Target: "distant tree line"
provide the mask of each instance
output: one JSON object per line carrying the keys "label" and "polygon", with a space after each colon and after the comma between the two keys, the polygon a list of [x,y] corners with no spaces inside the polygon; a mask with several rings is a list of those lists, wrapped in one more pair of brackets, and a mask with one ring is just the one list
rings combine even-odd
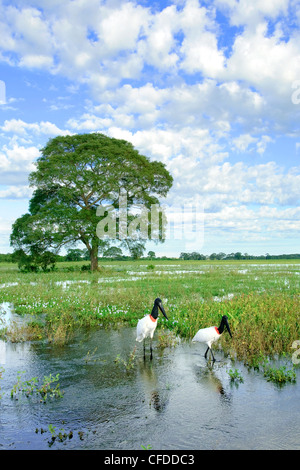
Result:
{"label": "distant tree line", "polygon": [[242,254],[241,252],[237,252],[228,254],[222,252],[218,253],[213,253],[209,255],[204,255],[197,252],[187,253],[182,252],[179,257],[179,259],[188,260],[242,260],[263,259],[261,260],[268,259],[300,259],[300,254],[290,254],[270,255],[268,252],[264,255],[251,255],[247,253]]}
{"label": "distant tree line", "polygon": [[[67,251],[66,255],[55,255],[52,253],[45,252],[39,261],[34,263],[28,257],[24,256],[24,260],[20,254],[21,253],[14,253],[0,254],[0,262],[18,262],[23,269],[29,271],[38,270],[39,266],[43,270],[49,269],[49,259],[46,263],[44,259],[51,256],[51,262],[53,266],[58,262],[69,261],[90,261],[90,255],[87,249],[70,248]],[[272,255],[268,253],[264,255],[252,255],[245,253],[238,252],[226,254],[222,252],[217,253],[213,253],[209,255],[202,254],[194,251],[189,253],[183,252],[180,254],[179,259],[184,260],[261,260],[284,259],[300,259],[300,254],[288,254]],[[178,258],[165,256],[157,257],[154,251],[148,251],[147,255],[143,257],[143,251],[134,255],[132,253],[128,256],[124,255],[121,248],[113,246],[102,252],[101,260],[106,260],[110,259],[121,261],[139,259],[159,260],[178,259]]]}
{"label": "distant tree line", "polygon": [[[46,251],[42,253],[33,253],[30,255],[26,254],[22,249],[17,250],[12,253],[0,254],[0,262],[9,262],[18,263],[19,270],[26,272],[50,271],[55,268],[56,263],[66,261],[70,262],[91,261],[88,249],[68,248],[66,255],[61,255]],[[144,251],[142,246],[140,244],[136,243],[135,249],[131,250],[130,255],[124,255],[121,248],[112,246],[103,250],[99,250],[98,259],[105,260],[113,260],[126,261],[124,260],[146,259],[151,260],[156,259],[156,254],[152,250],[148,251],[147,256],[143,256]],[[164,256],[157,259],[171,259],[165,256]],[[101,259],[99,254],[102,254]]]}

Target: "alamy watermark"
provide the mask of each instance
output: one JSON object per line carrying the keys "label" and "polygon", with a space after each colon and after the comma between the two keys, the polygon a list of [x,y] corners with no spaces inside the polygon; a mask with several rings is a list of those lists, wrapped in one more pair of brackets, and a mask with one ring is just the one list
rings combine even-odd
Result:
{"label": "alamy watermark", "polygon": [[300,340],[295,340],[292,345],[291,347],[294,349],[298,349],[292,354],[292,360],[293,364],[299,364],[300,362]]}
{"label": "alamy watermark", "polygon": [[173,205],[163,205],[153,204],[148,208],[142,204],[135,204],[129,211],[127,193],[125,190],[121,190],[119,195],[118,210],[112,205],[100,205],[97,209],[96,215],[102,218],[97,225],[96,231],[97,235],[100,239],[119,239],[117,240],[131,239],[135,240],[139,239],[152,241],[167,240],[180,240],[184,241],[186,249],[202,248],[204,240],[204,214],[203,205],[195,203],[177,206]]}
{"label": "alamy watermark", "polygon": [[298,105],[296,104],[300,104],[300,80],[295,80],[292,84],[292,88],[296,90],[292,93],[291,98],[292,103]]}

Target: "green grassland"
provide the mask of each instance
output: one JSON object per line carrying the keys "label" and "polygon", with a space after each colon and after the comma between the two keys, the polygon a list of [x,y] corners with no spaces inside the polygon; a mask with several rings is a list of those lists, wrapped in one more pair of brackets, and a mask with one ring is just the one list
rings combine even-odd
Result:
{"label": "green grassland", "polygon": [[182,338],[190,339],[199,328],[219,324],[222,315],[228,315],[233,340],[225,332],[219,344],[226,354],[253,366],[266,357],[290,356],[293,352],[292,343],[300,338],[300,260],[285,260],[199,261],[174,260],[100,261],[101,269],[95,274],[80,268],[88,262],[58,263],[54,272],[24,273],[19,272],[16,265],[9,263],[0,263],[0,302],[11,302],[17,314],[32,314],[25,330],[18,332],[3,328],[1,334],[6,340],[43,339],[63,344],[78,328],[118,326],[124,324],[135,326],[139,317],[150,312],[155,298],[160,296],[170,321],[160,318],[158,328],[171,330]]}

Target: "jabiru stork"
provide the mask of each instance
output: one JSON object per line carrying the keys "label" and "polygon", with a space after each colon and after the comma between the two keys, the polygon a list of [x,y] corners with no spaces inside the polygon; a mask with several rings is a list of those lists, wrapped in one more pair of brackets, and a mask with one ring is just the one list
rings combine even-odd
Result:
{"label": "jabiru stork", "polygon": [[197,342],[204,343],[208,346],[204,355],[207,360],[207,354],[209,350],[212,356],[213,362],[215,362],[215,358],[213,354],[212,348],[212,344],[219,340],[219,339],[223,333],[225,326],[231,337],[232,337],[228,321],[228,318],[225,314],[221,320],[220,327],[213,326],[205,328],[200,329],[195,335],[192,340],[192,342]]}
{"label": "jabiru stork", "polygon": [[154,305],[152,309],[151,314],[148,314],[144,317],[138,321],[137,328],[137,334],[136,341],[140,342],[144,341],[144,358],[145,356],[145,339],[149,337],[150,339],[150,357],[152,360],[152,341],[155,330],[157,326],[157,321],[159,313],[159,309],[168,321],[168,318],[165,311],[160,298],[155,298]]}

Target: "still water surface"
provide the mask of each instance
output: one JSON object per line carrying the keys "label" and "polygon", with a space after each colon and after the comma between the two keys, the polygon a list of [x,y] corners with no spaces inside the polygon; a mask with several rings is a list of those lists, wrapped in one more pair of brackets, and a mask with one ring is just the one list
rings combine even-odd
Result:
{"label": "still water surface", "polygon": [[[0,384],[0,449],[49,449],[51,434],[47,426],[51,425],[68,433],[73,430],[73,438],[61,442],[55,441],[50,449],[115,449],[130,450],[150,446],[153,450],[206,449],[300,449],[300,374],[297,370],[297,383],[280,388],[266,380],[261,373],[249,371],[240,364],[233,364],[218,351],[215,356],[220,360],[212,365],[203,358],[205,347],[184,342],[173,348],[155,349],[152,362],[148,356],[143,360],[142,346],[138,343],[135,367],[128,373],[123,366],[114,362],[118,354],[126,360],[135,345],[135,328],[122,328],[118,330],[100,330],[78,335],[67,345],[59,347],[43,342],[29,342],[20,344],[0,343],[0,365],[4,370]],[[10,392],[17,379],[17,371],[25,371],[23,379],[38,377],[41,381],[45,375],[60,373],[60,387],[64,392],[63,398],[49,400],[44,405],[35,397],[19,396],[19,400],[11,399]],[[228,372],[230,368],[237,368],[245,380],[237,386],[231,384]]]}

